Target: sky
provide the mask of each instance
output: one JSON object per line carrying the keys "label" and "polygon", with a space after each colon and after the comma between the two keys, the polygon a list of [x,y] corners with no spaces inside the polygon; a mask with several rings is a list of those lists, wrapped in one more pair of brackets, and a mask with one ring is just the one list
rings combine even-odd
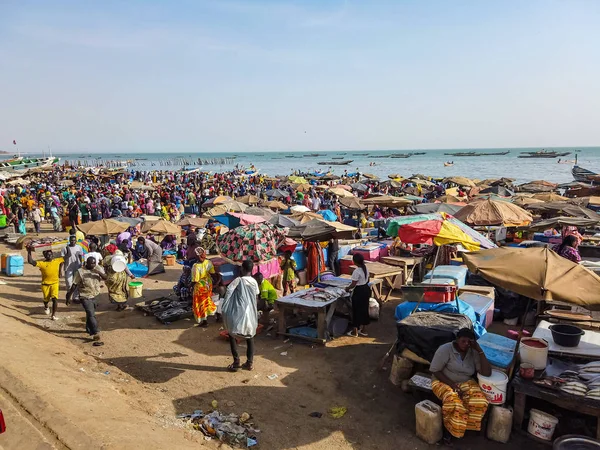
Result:
{"label": "sky", "polygon": [[218,152],[319,150],[585,146],[600,146],[600,1],[506,0],[413,0],[367,1],[308,0],[293,2],[285,0],[54,1],[0,0],[0,150],[13,151],[12,140],[17,140],[20,151],[39,152],[50,147],[56,152]]}

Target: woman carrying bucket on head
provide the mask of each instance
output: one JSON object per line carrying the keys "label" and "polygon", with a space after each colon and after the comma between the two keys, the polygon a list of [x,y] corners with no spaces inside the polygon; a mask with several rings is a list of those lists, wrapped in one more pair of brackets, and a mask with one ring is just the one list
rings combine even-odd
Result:
{"label": "woman carrying bucket on head", "polygon": [[121,242],[119,248],[112,244],[108,245],[106,249],[109,253],[102,261],[107,277],[106,282],[110,302],[117,305],[116,311],[124,311],[127,307],[128,293],[128,279],[135,279],[135,276],[131,273],[127,267],[127,258],[124,256],[129,253],[127,249],[128,241]]}
{"label": "woman carrying bucket on head", "polygon": [[433,374],[432,387],[433,392],[443,403],[442,412],[445,429],[444,440],[448,444],[452,437],[462,438],[467,430],[480,431],[481,423],[488,406],[488,400],[473,377],[476,371],[486,377],[491,375],[492,371],[491,366],[480,346],[476,341],[473,331],[467,328],[462,328],[457,334],[457,338],[452,342],[440,346],[436,352],[430,365],[430,370]]}
{"label": "woman carrying bucket on head", "polygon": [[204,327],[208,326],[207,317],[216,313],[218,307],[212,302],[213,286],[212,276],[216,275],[215,269],[211,261],[207,259],[205,249],[201,247],[197,247],[195,251],[199,261],[195,263],[192,268],[192,281],[194,285],[192,309],[198,326]]}

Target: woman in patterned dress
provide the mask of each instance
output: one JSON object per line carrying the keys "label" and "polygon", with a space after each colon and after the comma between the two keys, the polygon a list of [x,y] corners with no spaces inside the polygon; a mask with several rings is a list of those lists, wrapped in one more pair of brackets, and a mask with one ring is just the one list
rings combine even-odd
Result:
{"label": "woman in patterned dress", "polygon": [[212,276],[216,274],[214,267],[211,261],[206,258],[206,251],[201,247],[197,247],[196,252],[199,260],[192,266],[192,283],[194,283],[193,298],[192,308],[197,325],[203,327],[207,327],[208,323],[207,319],[209,315],[214,315],[217,309],[212,300],[213,288],[213,281]]}

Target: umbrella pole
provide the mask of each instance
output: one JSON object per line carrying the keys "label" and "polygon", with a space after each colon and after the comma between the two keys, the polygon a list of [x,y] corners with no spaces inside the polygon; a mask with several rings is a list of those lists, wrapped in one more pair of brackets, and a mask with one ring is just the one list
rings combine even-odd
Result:
{"label": "umbrella pole", "polygon": [[518,335],[517,342],[517,349],[520,342],[524,330],[525,324],[525,320],[529,309],[531,304],[532,299],[528,297],[528,300],[526,308],[522,318],[522,322],[520,330]]}

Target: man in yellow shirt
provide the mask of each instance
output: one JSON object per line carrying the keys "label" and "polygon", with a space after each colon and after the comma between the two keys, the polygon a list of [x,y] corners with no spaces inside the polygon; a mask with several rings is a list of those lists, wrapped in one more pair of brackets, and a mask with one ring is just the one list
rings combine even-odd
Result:
{"label": "man in yellow shirt", "polygon": [[57,320],[56,314],[57,310],[59,292],[60,276],[63,267],[64,259],[61,257],[54,258],[52,250],[47,250],[43,252],[44,260],[35,261],[32,256],[32,247],[27,247],[28,257],[28,263],[40,269],[42,276],[42,281],[41,286],[45,311],[45,315],[50,315],[49,302],[52,301],[52,320]]}

